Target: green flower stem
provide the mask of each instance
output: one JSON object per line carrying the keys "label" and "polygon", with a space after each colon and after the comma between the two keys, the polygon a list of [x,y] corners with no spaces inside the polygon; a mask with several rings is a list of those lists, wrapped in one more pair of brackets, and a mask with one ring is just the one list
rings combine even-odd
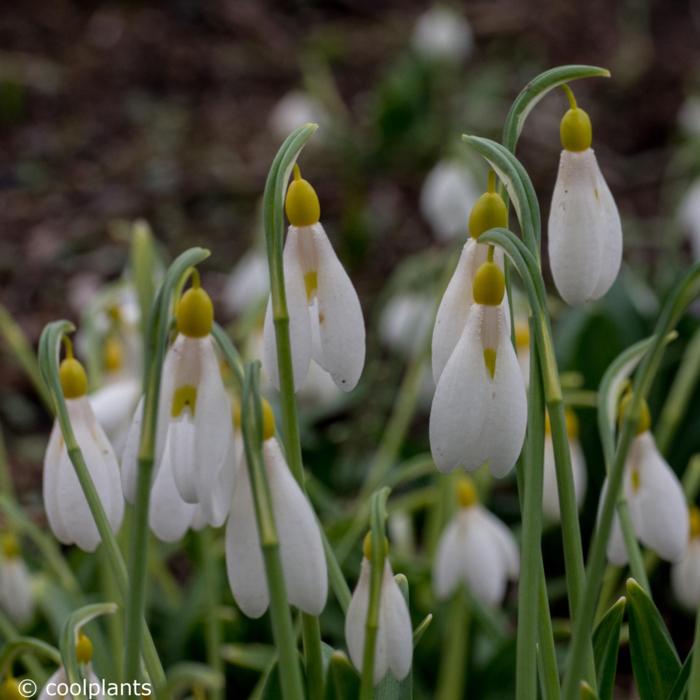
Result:
{"label": "green flower stem", "polygon": [[378,631],[381,593],[382,582],[384,573],[386,553],[385,542],[386,503],[389,492],[389,488],[384,488],[375,492],[372,497],[371,518],[370,592],[365,627],[365,639],[361,677],[360,700],[372,700],[374,695],[374,682],[373,678],[377,631]]}
{"label": "green flower stem", "polygon": [[657,424],[656,435],[657,446],[662,454],[666,453],[674,437],[687,408],[700,376],[700,329],[694,334],[685,351],[681,364],[675,377]]}
{"label": "green flower stem", "polygon": [[141,651],[143,622],[145,614],[149,532],[148,515],[155,454],[156,436],[162,370],[167,348],[172,318],[172,310],[175,293],[181,286],[192,266],[197,265],[209,256],[209,251],[201,248],[192,248],[181,254],[172,264],[167,272],[152,308],[144,341],[143,417],[138,454],[138,469],[129,554],[130,582],[126,604],[124,676],[127,680],[139,678],[139,662]]}
{"label": "green flower stem", "polygon": [[[0,653],[0,658],[6,659],[6,661],[0,661],[0,678],[4,678],[7,672],[12,672],[12,667],[15,660],[15,654],[8,658],[6,655],[8,647],[12,644],[27,638],[22,638],[19,633],[14,624],[4,612],[0,609],[0,636],[3,640],[2,650]],[[46,680],[47,675],[42,665],[32,654],[18,650],[17,653],[20,662],[28,672],[31,678],[40,685]],[[54,661],[60,665],[60,654],[57,650],[52,648],[55,653]]]}
{"label": "green flower stem", "polygon": [[[213,531],[208,527],[204,527],[197,535],[200,563],[204,578],[205,598],[204,620],[205,624],[205,641],[207,665],[224,678],[224,663],[220,651],[222,642],[221,625],[218,614],[218,608],[220,593],[220,583],[218,573],[218,562],[214,552],[214,544]],[[222,700],[224,696],[225,686],[211,689],[211,700]]]}
{"label": "green flower stem", "polygon": [[145,220],[138,220],[133,223],[131,230],[130,263],[134,286],[139,304],[140,314],[139,318],[142,337],[146,337],[148,330],[148,323],[155,293],[155,286],[157,262],[157,257],[151,228]]}
{"label": "green flower stem", "polygon": [[464,692],[468,662],[470,626],[470,611],[466,592],[461,585],[449,604],[449,613],[445,619],[446,623],[444,633],[442,659],[438,679],[438,684],[435,696],[436,700],[459,700],[465,696]]}
{"label": "green flower stem", "polygon": [[[54,403],[55,411],[63,436],[68,454],[94,519],[121,596],[122,602],[129,595],[130,587],[125,564],[116,539],[114,535],[74,434],[61,388],[59,377],[58,359],[61,340],[64,334],[74,331],[73,325],[67,321],[57,321],[47,325],[42,334],[39,347],[39,363],[43,379]],[[143,659],[149,676],[154,685],[164,680],[165,676],[154,644],[142,615],[139,619],[145,642],[143,652]]]}
{"label": "green flower stem", "polygon": [[42,656],[47,658],[57,665],[61,664],[61,656],[59,651],[54,647],[38,639],[31,637],[16,637],[5,643],[0,651],[0,678],[4,678],[11,669],[14,661],[18,656],[23,655]]}
{"label": "green flower stem", "polygon": [[599,520],[592,539],[586,575],[584,595],[574,620],[568,667],[565,674],[563,690],[565,700],[576,700],[582,672],[582,654],[590,640],[595,607],[605,566],[606,551],[615,509],[623,479],[625,459],[636,430],[643,400],[648,394],[662,360],[668,334],[673,329],[688,305],[700,290],[700,263],[696,263],[678,284],[665,304],[657,323],[654,341],[643,359],[633,382],[630,406],[622,421],[621,433],[610,470],[608,488],[600,510]]}
{"label": "green flower stem", "polygon": [[[544,429],[544,402],[538,360],[534,345],[535,341],[534,333],[530,333],[531,355],[529,387],[527,438],[523,455],[518,464],[519,473],[518,486],[522,494],[522,529],[521,566],[518,595],[517,651],[516,656],[516,699],[521,700],[537,700],[537,665],[536,646],[532,641],[538,638],[538,595],[541,570],[541,554]],[[529,322],[532,329],[532,317]]]}
{"label": "green flower stem", "polygon": [[700,697],[700,653],[697,652],[700,650],[700,610],[696,615],[693,650],[688,685],[688,698],[696,698]]}
{"label": "green flower stem", "polygon": [[273,505],[262,454],[262,409],[258,388],[259,362],[247,367],[243,397],[242,426],[246,458],[251,484],[258,530],[264,561],[270,600],[270,614],[275,643],[279,658],[278,667],[284,700],[303,700],[304,694],[295,638],[285,584],[279,547],[279,542],[275,524]]}
{"label": "green flower stem", "polygon": [[540,548],[539,555],[539,587],[538,599],[539,625],[538,629],[539,655],[541,662],[541,685],[544,700],[559,700],[560,694],[558,665],[550,612],[548,594],[542,556]]}
{"label": "green flower stem", "polygon": [[2,427],[0,424],[0,495],[5,495],[10,499],[15,499],[15,494],[14,485],[8,459]]}

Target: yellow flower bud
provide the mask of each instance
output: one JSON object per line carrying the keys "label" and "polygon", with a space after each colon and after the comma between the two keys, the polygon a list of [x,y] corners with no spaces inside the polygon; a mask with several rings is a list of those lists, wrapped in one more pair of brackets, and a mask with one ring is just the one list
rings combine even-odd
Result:
{"label": "yellow flower bud", "polygon": [[[371,532],[367,532],[367,533],[363,541],[363,555],[365,559],[370,560],[372,556],[372,539]],[[385,536],[384,541],[384,553],[385,557],[388,556],[389,550],[389,543],[387,538]]]}
{"label": "yellow flower bud", "polygon": [[578,107],[574,107],[567,111],[561,121],[560,126],[560,135],[562,147],[567,151],[576,152],[581,152],[590,148],[592,141],[592,130],[590,118],[586,112]]}
{"label": "yellow flower bud", "polygon": [[462,476],[457,483],[457,495],[459,503],[462,508],[467,508],[476,505],[479,501],[477,491],[473,481],[470,477]]}
{"label": "yellow flower bud", "polygon": [[477,238],[482,234],[490,229],[499,227],[503,228],[507,227],[507,209],[503,198],[494,191],[484,193],[475,203],[470,213],[468,226],[471,237]]}
{"label": "yellow flower bud", "polygon": [[487,261],[479,267],[474,277],[473,286],[473,296],[476,303],[489,306],[497,306],[502,302],[505,292],[505,278],[503,272],[496,262],[491,261]]}
{"label": "yellow flower bud", "polygon": [[93,646],[89,637],[81,632],[78,637],[76,645],[76,657],[79,663],[83,665],[90,663],[93,655]]}
{"label": "yellow flower bud", "polygon": [[63,360],[60,365],[59,372],[60,381],[63,393],[66,399],[75,399],[84,396],[87,392],[88,383],[86,373],[81,363],[72,356]]}
{"label": "yellow flower bud", "polygon": [[297,164],[294,167],[294,178],[287,191],[285,203],[285,211],[290,224],[297,227],[303,227],[310,226],[318,222],[320,218],[320,205],[318,197],[313,187],[308,181],[301,178],[301,174]]}
{"label": "yellow flower bud", "polygon": [[[639,419],[636,431],[637,436],[649,430],[651,425],[651,418],[649,408],[646,400],[643,400],[641,406]],[[631,391],[627,391],[620,402],[619,409],[619,419],[620,423],[624,420],[625,414],[629,407],[632,397]]]}
{"label": "yellow flower bud", "polygon": [[199,338],[206,337],[211,331],[214,316],[213,311],[213,305],[210,297],[199,285],[195,285],[184,293],[177,304],[176,317],[177,329],[179,333],[192,338]]}

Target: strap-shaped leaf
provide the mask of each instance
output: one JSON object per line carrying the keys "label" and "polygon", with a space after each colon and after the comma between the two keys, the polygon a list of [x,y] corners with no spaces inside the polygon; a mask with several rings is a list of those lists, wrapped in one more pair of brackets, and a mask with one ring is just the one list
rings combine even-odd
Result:
{"label": "strap-shaped leaf", "polygon": [[682,667],[680,672],[676,678],[670,693],[666,700],[682,700],[686,697],[686,693],[693,657],[693,649],[691,649]]}
{"label": "strap-shaped leaf", "polygon": [[681,670],[680,661],[666,626],[657,608],[651,599],[634,579],[628,579],[626,587],[627,595],[631,656],[634,675],[640,700],[657,700],[668,697]]}
{"label": "strap-shaped leaf", "polygon": [[346,655],[340,651],[335,651],[330,658],[326,683],[325,694],[325,700],[354,700],[359,696],[360,686],[359,678]]}
{"label": "strap-shaped leaf", "polygon": [[620,638],[620,631],[627,599],[621,597],[609,609],[599,623],[594,632],[593,641],[595,664],[597,673],[598,695],[601,700],[612,700],[617,663]]}

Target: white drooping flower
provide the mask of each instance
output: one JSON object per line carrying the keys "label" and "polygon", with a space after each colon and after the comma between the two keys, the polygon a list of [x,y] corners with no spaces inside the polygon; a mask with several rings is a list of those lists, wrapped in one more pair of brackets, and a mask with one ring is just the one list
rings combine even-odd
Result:
{"label": "white drooping flower", "polygon": [[[648,409],[644,406],[636,437],[632,441],[624,468],[622,494],[626,500],[635,534],[638,540],[664,560],[677,563],[684,555],[688,541],[689,525],[688,507],[679,479],[659,452],[649,428],[650,424]],[[626,564],[628,557],[617,512],[614,517],[607,553],[609,560],[616,565]],[[603,503],[608,484],[607,478],[603,486],[600,503]],[[626,403],[623,398],[622,410]]]}
{"label": "white drooping flower", "polygon": [[8,533],[2,537],[2,549],[0,553],[0,606],[17,626],[23,627],[30,622],[34,612],[34,599],[30,572],[21,554],[19,544],[14,534]]}
{"label": "white drooping flower", "polygon": [[436,5],[419,16],[414,29],[412,40],[413,47],[418,53],[426,58],[434,60],[442,60],[456,63],[466,58],[472,52],[474,43],[473,33],[470,25],[463,15],[445,6]]}
{"label": "white drooping flower", "polygon": [[[560,521],[560,510],[554,453],[549,420],[547,415],[544,448],[543,485],[543,496],[542,505],[544,518],[552,523]],[[576,503],[580,511],[585,497],[587,481],[587,476],[585,458],[578,437],[578,423],[575,413],[566,410],[566,422]]]}
{"label": "white drooping flower", "polygon": [[[159,539],[170,542],[180,539],[191,525],[199,506],[204,508],[207,522],[216,523],[222,520],[220,508],[214,506],[226,498],[220,489],[225,488],[229,494],[235,452],[231,404],[224,385],[210,330],[213,322],[213,308],[210,299],[195,277],[195,285],[183,295],[178,304],[176,316],[178,336],[165,357],[160,386],[154,457],[154,478],[150,500],[149,525]],[[133,502],[136,496],[137,460],[143,414],[143,398],[135,414],[124,451],[122,462],[122,480],[127,501]]]}
{"label": "white drooping flower", "polygon": [[[413,642],[412,628],[408,606],[394,577],[388,555],[385,560],[381,584],[379,607],[379,616],[374,657],[373,680],[375,687],[389,671],[399,681],[408,675],[412,664]],[[371,571],[371,539],[368,533],[363,546],[363,556],[359,578],[346,613],[345,628],[345,636],[350,658],[358,672],[362,671],[365,641],[367,615],[369,603]]]}
{"label": "white drooping flower", "polygon": [[614,283],[620,268],[622,256],[622,226],[616,203],[601,172],[594,152],[591,148],[591,125],[587,114],[572,102],[572,107],[565,115],[561,123],[562,152],[551,205],[548,228],[548,244],[550,265],[555,284],[562,298],[571,306],[602,297]]}
{"label": "white drooping flower", "polygon": [[690,508],[689,521],[689,528],[690,534],[688,543],[682,558],[671,566],[671,580],[672,588],[676,597],[683,606],[689,610],[695,612],[700,604],[700,510],[694,506]]}
{"label": "white drooping flower", "polygon": [[[304,383],[312,359],[330,374],[337,386],[345,391],[351,391],[358,382],[364,365],[365,353],[365,328],[360,303],[351,281],[337,257],[319,220],[320,208],[317,196],[310,184],[302,178],[295,168],[295,177],[287,193],[286,210],[290,225],[284,249],[284,273],[294,380],[297,391]],[[265,318],[263,359],[266,371],[274,386],[279,388],[276,340],[272,304],[269,300]]]}
{"label": "white drooping flower", "polygon": [[[318,616],[325,607],[328,584],[326,561],[319,526],[308,500],[291,473],[275,436],[274,418],[269,404],[263,400],[263,435],[262,456],[269,486],[283,572],[289,602],[304,612]],[[246,461],[243,457],[236,478],[231,509],[226,529],[226,564],[229,582],[234,599],[244,614],[252,618],[259,618],[267,610],[270,599],[255,511],[255,505]]]}
{"label": "white drooping flower", "polygon": [[460,480],[458,487],[459,510],[444,530],[440,538],[433,568],[433,585],[437,599],[445,599],[452,595],[461,584],[465,585],[477,601],[493,606],[500,604],[505,596],[508,581],[517,579],[519,571],[519,558],[517,545],[511,531],[497,518],[479,503],[476,490],[471,480],[465,477]]}
{"label": "white drooping flower", "polygon": [[429,331],[433,313],[433,304],[424,294],[405,292],[392,296],[382,310],[379,320],[379,335],[383,343],[389,348],[404,358],[409,359],[422,351]]}
{"label": "white drooping flower", "polygon": [[455,346],[439,376],[431,410],[429,431],[432,456],[439,471],[448,472],[460,466],[472,472],[487,463],[494,477],[503,477],[512,469],[521,451],[525,435],[527,416],[526,391],[518,361],[510,339],[507,311],[503,305],[505,286],[503,272],[496,262],[485,262],[474,277],[473,292],[474,300]]}
{"label": "white drooping flower", "polygon": [[310,122],[322,124],[327,120],[326,112],[317,100],[307,93],[301,90],[293,90],[284,95],[273,108],[269,118],[269,125],[274,135],[281,140],[286,138],[293,130]]}
{"label": "white drooping flower", "polygon": [[689,238],[693,255],[696,260],[700,260],[700,178],[691,185],[680,204],[679,217],[681,225]]}
{"label": "white drooping flower", "polygon": [[231,272],[227,279],[223,293],[223,300],[228,310],[233,313],[239,315],[262,302],[269,295],[269,274],[267,258],[263,252],[256,249],[251,249],[243,255]]}
{"label": "white drooping flower", "polygon": [[440,241],[448,241],[455,237],[463,234],[471,210],[480,195],[474,178],[466,167],[458,161],[446,159],[437,163],[426,177],[421,190],[420,199],[420,211],[431,227],[436,238]]}
{"label": "white drooping flower", "polygon": [[[97,421],[87,396],[87,377],[81,364],[72,357],[72,350],[60,366],[60,380],[73,432],[113,532],[117,533],[122,521],[124,506],[118,462],[113,449],[104,431]],[[55,420],[44,459],[43,484],[43,497],[49,524],[56,538],[64,544],[75,544],[85,551],[93,552],[100,542],[100,535],[67,450],[65,442],[58,420]]]}
{"label": "white drooping flower", "polygon": [[[93,670],[92,665],[93,646],[91,640],[83,633],[79,631],[75,646],[77,661],[81,668],[83,677],[91,690],[96,688],[100,689],[104,686]],[[51,700],[57,697],[67,697],[58,694],[64,686],[71,686],[64,666],[60,666],[47,680],[39,696],[39,700]],[[102,692],[91,692],[90,697],[96,700],[104,700],[105,697]]]}

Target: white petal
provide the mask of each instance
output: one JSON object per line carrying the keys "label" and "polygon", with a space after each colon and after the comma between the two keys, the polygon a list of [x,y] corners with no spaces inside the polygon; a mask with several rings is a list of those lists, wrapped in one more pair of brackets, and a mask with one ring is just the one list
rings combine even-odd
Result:
{"label": "white petal", "polygon": [[500,520],[484,507],[477,505],[473,507],[475,514],[475,519],[487,537],[491,539],[495,550],[500,554],[505,573],[509,579],[516,580],[519,574],[519,553],[516,541],[510,529]]}
{"label": "white petal", "polygon": [[0,560],[0,592],[4,609],[16,625],[23,627],[31,620],[34,609],[34,603],[30,573],[24,561],[19,556]]}
{"label": "white petal", "polygon": [[[438,468],[442,471],[449,471],[460,465],[474,471],[487,461],[494,476],[501,478],[512,468],[522,448],[526,428],[527,410],[525,387],[514,350],[510,342],[503,308],[484,307],[474,304],[462,335],[440,378],[433,401],[430,418],[430,438],[432,454]],[[494,335],[490,340],[496,348],[496,365],[494,377],[490,376],[484,360],[482,334]]]}
{"label": "white petal", "polygon": [[176,486],[170,456],[172,452],[169,445],[170,433],[168,432],[162,458],[155,477],[151,492],[149,512],[149,524],[154,534],[161,540],[167,542],[174,542],[180,540],[190,526],[197,506],[184,502]]}
{"label": "white petal", "polygon": [[[308,303],[303,272],[301,265],[298,236],[300,230],[290,225],[283,253],[286,297],[289,317],[289,332],[292,356],[294,383],[296,390],[302,385],[307,373],[311,354],[311,335],[309,323]],[[272,384],[279,389],[279,381],[274,322],[271,300],[269,300],[266,312],[264,328],[264,343],[263,364]]]}
{"label": "white petal", "polygon": [[280,550],[289,602],[305,612],[318,616],[326,605],[328,578],[324,551],[318,523],[309,503],[289,470],[276,439],[271,437],[263,445],[263,455],[267,470],[274,511],[275,522],[280,542]]}
{"label": "white petal", "polygon": [[138,400],[141,388],[141,383],[138,379],[128,377],[107,384],[91,394],[89,398],[95,417],[107,434],[113,439],[115,435],[129,419]]}
{"label": "white petal", "polygon": [[[554,455],[551,437],[547,434],[544,445],[544,469],[543,492],[543,513],[546,519],[551,522],[560,522],[560,508]],[[577,506],[580,510],[585,497],[587,478],[585,460],[579,441],[570,439],[569,443],[573,481]]]}
{"label": "white petal", "polygon": [[359,578],[346,613],[345,624],[345,636],[350,658],[357,670],[361,672],[363,661],[366,619],[369,600],[370,572],[371,567],[368,561],[363,557]]}
{"label": "white petal", "polygon": [[46,452],[43,467],[43,492],[44,506],[51,529],[57,539],[64,544],[72,543],[71,537],[62,520],[61,511],[59,507],[57,483],[61,466],[62,456],[65,451],[65,445],[59,423],[55,419]]}
{"label": "white petal", "polygon": [[240,451],[238,447],[240,440],[232,438],[229,451],[218,473],[214,487],[201,503],[193,520],[192,527],[198,531],[207,524],[216,528],[221,527],[228,516],[231,506],[235,478],[240,460]]}
{"label": "white petal", "polygon": [[671,567],[671,581],[674,592],[680,603],[690,610],[695,612],[700,604],[700,540],[696,539],[691,540],[682,559]]}
{"label": "white petal", "polygon": [[571,305],[583,303],[592,299],[597,289],[603,260],[604,237],[609,223],[607,210],[601,205],[597,164],[594,152],[590,149],[581,153],[562,151],[558,173],[551,204],[548,231],[548,245],[551,270],[557,289],[564,300]]}
{"label": "white petal", "polygon": [[198,473],[199,462],[196,451],[196,427],[188,411],[183,411],[182,415],[171,422],[168,429],[167,446],[167,451],[162,458],[169,460],[177,489],[182,499],[187,503],[195,504],[199,502]]}
{"label": "white petal", "polygon": [[630,503],[631,513],[640,541],[653,550],[662,558],[672,562],[679,561],[683,555],[688,541],[689,519],[688,509],[682,488],[677,477],[658,451],[653,438],[648,431],[636,437],[631,454],[639,471],[640,487]]}
{"label": "white petal", "polygon": [[462,570],[462,556],[459,521],[456,515],[447,525],[440,537],[433,567],[433,585],[437,599],[446,599],[456,590],[461,581],[466,580],[466,576]]}
{"label": "white petal", "polygon": [[318,266],[317,271],[320,339],[322,352],[322,365],[331,375],[339,388],[349,391],[355,387],[361,375],[365,358],[365,329],[361,306],[357,294],[349,277],[336,255],[323,228],[320,223],[311,227]]}
{"label": "white petal", "polygon": [[[39,697],[39,700],[52,700],[56,698],[56,686],[61,683],[65,683],[67,679],[66,673],[64,667],[60,666],[49,678],[43,688]],[[49,694],[49,686],[52,692]]]}
{"label": "white petal", "polygon": [[[379,625],[383,632],[383,640],[386,645],[386,653],[389,669],[397,680],[401,680],[407,676],[411,667],[413,648],[413,636],[410,616],[408,607],[399,587],[394,578],[390,563],[386,559],[382,585],[380,604],[380,618]],[[377,669],[375,669],[375,685],[381,677],[377,678]]]}
{"label": "white petal", "polygon": [[265,612],[269,604],[269,598],[263,557],[260,545],[253,499],[247,466],[243,460],[237,473],[230,516],[226,528],[226,564],[229,583],[234,599],[243,613],[250,618],[260,618]]}
{"label": "white petal", "polygon": [[246,252],[240,259],[228,277],[223,292],[223,300],[228,310],[234,314],[241,314],[255,304],[262,302],[269,293],[269,283],[268,264],[266,255],[258,250],[253,249]]}

